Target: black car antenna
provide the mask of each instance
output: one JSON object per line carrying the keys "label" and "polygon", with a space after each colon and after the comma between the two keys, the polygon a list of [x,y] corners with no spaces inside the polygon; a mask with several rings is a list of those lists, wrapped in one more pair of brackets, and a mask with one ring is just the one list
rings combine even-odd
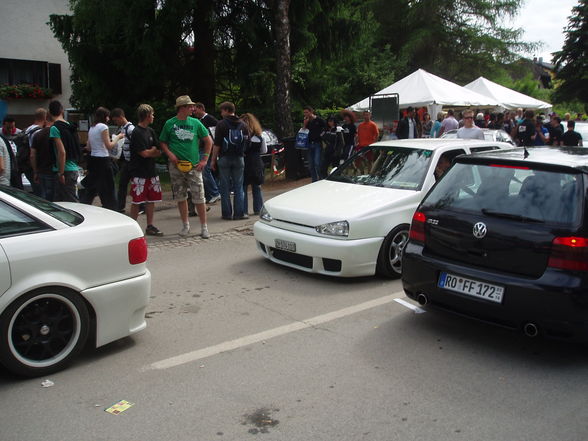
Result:
{"label": "black car antenna", "polygon": [[529,155],[529,153],[525,145],[524,147],[523,145],[524,149],[524,159],[526,159]]}

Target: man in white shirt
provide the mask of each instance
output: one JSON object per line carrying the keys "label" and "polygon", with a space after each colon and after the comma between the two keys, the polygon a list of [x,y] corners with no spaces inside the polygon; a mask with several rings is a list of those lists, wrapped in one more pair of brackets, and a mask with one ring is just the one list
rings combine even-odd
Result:
{"label": "man in white shirt", "polygon": [[477,139],[484,140],[484,134],[482,130],[474,124],[474,112],[471,110],[466,110],[463,114],[464,126],[457,130],[457,138],[464,139]]}

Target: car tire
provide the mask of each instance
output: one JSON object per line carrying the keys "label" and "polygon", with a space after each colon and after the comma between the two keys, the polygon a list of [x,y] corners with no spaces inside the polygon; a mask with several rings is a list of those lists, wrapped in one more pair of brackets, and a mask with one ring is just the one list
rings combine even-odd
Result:
{"label": "car tire", "polygon": [[382,244],[378,257],[376,269],[377,274],[389,278],[399,278],[402,274],[402,255],[409,238],[409,231],[410,227],[407,223],[396,227],[386,236]]}
{"label": "car tire", "polygon": [[10,371],[21,376],[31,377],[48,375],[64,368],[84,347],[88,337],[90,318],[88,308],[79,294],[62,288],[45,288],[30,292],[16,299],[0,316],[0,363]]}

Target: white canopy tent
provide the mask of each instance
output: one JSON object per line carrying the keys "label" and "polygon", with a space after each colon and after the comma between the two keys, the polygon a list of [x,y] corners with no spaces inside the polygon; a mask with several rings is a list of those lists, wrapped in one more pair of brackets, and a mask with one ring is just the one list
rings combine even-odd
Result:
{"label": "white canopy tent", "polygon": [[544,110],[551,109],[552,105],[546,102],[538,100],[534,98],[505,87],[489,80],[483,77],[479,77],[479,78],[464,86],[466,88],[487,96],[497,101],[500,107],[507,109],[515,109],[519,108],[528,109],[540,109]]}
{"label": "white canopy tent", "polygon": [[[465,88],[427,72],[420,69],[376,93],[375,95],[398,93],[400,108],[427,106],[430,114],[434,116],[445,106],[468,107],[494,107],[500,105],[495,99]],[[359,111],[370,109],[370,96],[361,101],[349,107],[348,110]]]}

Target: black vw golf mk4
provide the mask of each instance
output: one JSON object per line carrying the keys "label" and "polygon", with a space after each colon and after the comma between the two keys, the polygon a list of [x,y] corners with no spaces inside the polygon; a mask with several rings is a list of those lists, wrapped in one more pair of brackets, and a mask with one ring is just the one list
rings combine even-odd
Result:
{"label": "black vw golf mk4", "polygon": [[402,282],[406,294],[420,303],[513,329],[518,329],[533,337],[538,335],[588,341],[588,232],[586,199],[588,186],[588,148],[537,148],[489,152],[457,157],[453,165],[423,200],[413,217],[409,242],[404,250]]}

